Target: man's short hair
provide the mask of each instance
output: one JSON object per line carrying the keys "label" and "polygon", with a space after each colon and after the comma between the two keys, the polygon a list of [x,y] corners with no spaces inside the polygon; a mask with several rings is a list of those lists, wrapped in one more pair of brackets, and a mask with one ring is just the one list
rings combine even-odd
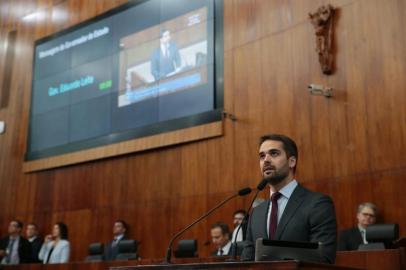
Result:
{"label": "man's short hair", "polygon": [[15,219],[10,221],[12,222],[16,222],[17,223],[17,227],[21,229],[22,229],[24,224],[22,224],[24,223],[19,220]]}
{"label": "man's short hair", "polygon": [[211,227],[211,229],[220,228],[222,233],[222,235],[230,235],[230,231],[228,225],[223,222],[219,221],[214,223],[213,223]]}
{"label": "man's short hair", "polygon": [[27,227],[30,226],[34,226],[37,231],[38,229],[38,227],[36,223],[31,223],[33,222],[29,223],[28,222]]}
{"label": "man's short hair", "polygon": [[233,217],[238,214],[242,214],[244,217],[246,215],[246,211],[243,209],[238,209],[240,210],[236,210],[233,214]]}
{"label": "man's short hair", "polygon": [[[277,134],[271,134],[267,135],[263,135],[260,139],[259,142],[259,146],[261,146],[263,142],[269,140],[282,142],[284,151],[286,152],[288,158],[292,156],[296,157],[296,163],[297,165],[298,157],[298,151],[296,143],[292,139],[285,135]],[[296,165],[293,169],[295,171],[296,169]]]}
{"label": "man's short hair", "polygon": [[116,223],[121,223],[123,227],[126,231],[127,232],[128,231],[128,227],[127,223],[123,220],[121,219],[119,219],[114,222]]}
{"label": "man's short hair", "polygon": [[370,202],[366,202],[359,204],[358,208],[357,213],[361,213],[364,208],[366,207],[370,208],[374,211],[375,217],[378,213],[378,209],[376,205]]}

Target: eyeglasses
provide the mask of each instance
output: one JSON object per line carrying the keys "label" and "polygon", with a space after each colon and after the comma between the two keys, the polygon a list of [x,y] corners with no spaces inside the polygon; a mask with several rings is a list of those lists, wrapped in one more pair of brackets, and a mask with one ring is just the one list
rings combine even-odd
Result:
{"label": "eyeglasses", "polygon": [[375,218],[375,215],[374,214],[366,213],[360,213],[364,216],[367,216],[373,218]]}

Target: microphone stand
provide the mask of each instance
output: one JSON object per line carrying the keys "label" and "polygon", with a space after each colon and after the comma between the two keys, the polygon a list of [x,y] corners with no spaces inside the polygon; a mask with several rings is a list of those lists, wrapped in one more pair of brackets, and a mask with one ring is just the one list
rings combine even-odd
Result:
{"label": "microphone stand", "polygon": [[173,236],[170,242],[166,253],[165,264],[169,264],[171,263],[172,249],[173,242],[180,236],[185,232],[188,230],[197,223],[199,222],[208,216],[213,212],[232,199],[238,196],[244,196],[250,193],[251,189],[250,188],[246,188],[239,191],[238,193],[231,196],[227,198],[211,209],[206,213],[200,217],[191,224]]}
{"label": "microphone stand", "polygon": [[[243,219],[236,232],[236,235],[234,241],[232,241],[232,247],[231,245],[232,250],[232,254],[231,258],[227,259],[227,261],[237,261],[237,251],[238,247],[237,242],[238,234],[244,224],[248,222],[248,220],[249,214],[252,208],[253,204],[259,193],[259,192],[263,190],[268,182],[268,180],[266,179],[264,179],[258,184],[257,189],[257,190],[246,213],[246,214]],[[244,242],[244,238],[243,236],[243,240]]]}

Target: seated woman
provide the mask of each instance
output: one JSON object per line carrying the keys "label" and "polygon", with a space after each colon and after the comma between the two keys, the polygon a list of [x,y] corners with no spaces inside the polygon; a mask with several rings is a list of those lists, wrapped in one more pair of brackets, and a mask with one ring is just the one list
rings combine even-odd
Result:
{"label": "seated woman", "polygon": [[43,244],[39,253],[39,259],[43,261],[44,265],[45,264],[67,263],[69,261],[70,249],[70,245],[67,240],[68,236],[68,230],[67,225],[61,222],[57,222],[53,227],[52,235],[48,235],[46,236]]}

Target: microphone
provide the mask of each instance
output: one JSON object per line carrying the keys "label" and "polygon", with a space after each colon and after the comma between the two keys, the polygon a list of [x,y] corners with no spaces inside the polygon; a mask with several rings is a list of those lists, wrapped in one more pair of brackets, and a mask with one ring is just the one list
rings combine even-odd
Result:
{"label": "microphone", "polygon": [[248,187],[243,189],[242,189],[238,191],[238,195],[240,196],[244,196],[250,194],[252,191],[252,189]]}
{"label": "microphone", "polygon": [[239,190],[237,194],[234,194],[230,196],[211,209],[206,213],[197,219],[192,223],[182,230],[174,235],[170,241],[167,251],[166,256],[165,262],[166,264],[170,264],[171,263],[172,249],[173,242],[180,236],[185,232],[191,228],[193,226],[202,220],[207,217],[213,212],[219,208],[232,199],[238,196],[244,196],[250,194],[252,190],[252,189],[248,187],[240,190]]}
{"label": "microphone", "polygon": [[258,191],[262,191],[268,183],[268,179],[266,178],[265,178],[258,184],[257,189]]}
{"label": "microphone", "polygon": [[233,242],[232,240],[232,255],[229,261],[234,261],[236,260],[238,244],[237,246],[237,239],[239,232],[241,229],[243,224],[246,222],[254,202],[258,195],[260,191],[262,191],[268,183],[268,179],[264,178],[257,186],[257,190],[246,213],[246,214],[243,219],[236,232],[235,238]]}

